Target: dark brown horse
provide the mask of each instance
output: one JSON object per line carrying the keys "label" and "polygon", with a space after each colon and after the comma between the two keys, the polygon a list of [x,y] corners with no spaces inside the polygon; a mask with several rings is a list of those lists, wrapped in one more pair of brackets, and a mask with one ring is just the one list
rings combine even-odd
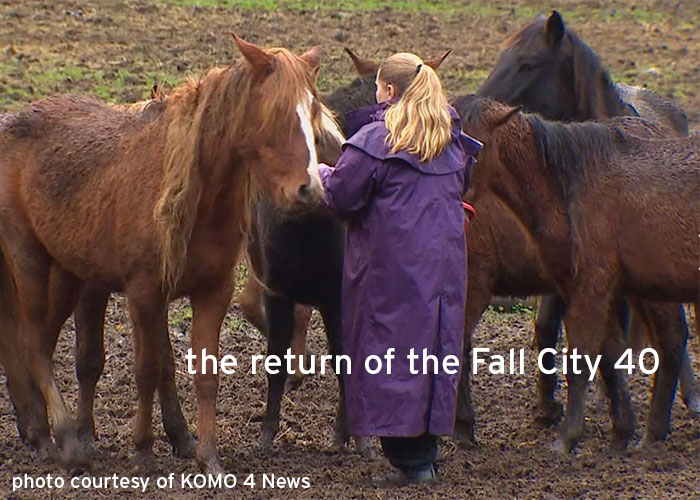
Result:
{"label": "dark brown horse", "polygon": [[[473,181],[475,204],[482,193],[493,192],[518,218],[537,248],[537,257],[570,307],[565,320],[570,350],[577,347],[579,354],[603,355],[600,369],[607,387],[616,443],[624,445],[633,433],[633,418],[623,375],[612,367],[626,347],[612,312],[612,300],[621,295],[634,298],[633,306],[652,323],[664,312],[646,301],[695,302],[698,297],[698,247],[694,237],[700,228],[700,219],[695,206],[700,196],[700,159],[696,152],[698,139],[652,140],[624,132],[625,128],[636,128],[624,122],[571,124],[551,123],[489,100],[474,98],[462,105],[467,130],[487,143],[480,157],[480,168]],[[660,356],[645,439],[649,441],[665,438],[670,428],[670,411],[686,339],[682,327],[665,332],[652,328],[656,334],[652,341]],[[582,433],[584,393],[591,370],[585,367],[580,374],[569,374],[569,397],[561,444],[566,451],[572,448]]]}
{"label": "dark brown horse", "polygon": [[[4,124],[0,138],[2,177],[0,228],[4,263],[13,277],[18,333],[29,372],[44,398],[62,459],[69,465],[84,462],[76,432],[53,376],[51,357],[60,326],[73,309],[84,282],[125,293],[134,327],[139,405],[134,428],[134,440],[138,451],[150,451],[153,440],[151,420],[154,391],[159,386],[177,403],[174,381],[162,382],[162,371],[172,375],[172,357],[167,331],[167,303],[175,297],[189,295],[193,310],[192,352],[217,355],[220,326],[229,304],[233,287],[232,272],[249,226],[247,205],[256,188],[264,189],[281,209],[298,211],[314,205],[321,194],[312,126],[321,119],[314,81],[319,55],[315,49],[298,58],[284,49],[263,49],[235,38],[244,57],[232,66],[212,70],[204,77],[176,88],[155,118],[143,121],[139,113],[122,112],[93,99],[63,95],[39,101]],[[204,471],[214,473],[221,471],[216,450],[215,403],[218,385],[217,375],[202,373],[199,355],[194,384],[198,401],[199,440],[196,459]],[[178,431],[188,441],[187,427],[179,414]]]}
{"label": "dark brown horse", "polygon": [[[539,113],[550,119],[581,120],[639,113],[655,123],[651,134],[687,134],[687,119],[681,109],[650,91],[620,84],[615,86],[595,53],[571,31],[566,29],[560,15],[555,11],[549,18],[540,17],[506,40],[504,49],[494,69],[479,90],[479,94],[523,106],[528,110]],[[494,197],[480,199],[481,208],[470,228],[469,247],[470,278],[465,330],[465,360],[469,359],[472,332],[494,293],[521,295],[545,293],[550,286],[538,266],[533,247],[521,230],[513,215]],[[554,294],[543,297],[536,323],[536,337],[540,349],[554,346],[559,335],[561,319],[567,307],[562,298]],[[552,399],[557,382],[556,374],[547,375],[539,373],[540,402],[537,420],[546,425],[556,422],[561,414],[560,405]],[[474,419],[468,382],[469,370],[463,370],[457,419],[458,436],[462,442],[473,436]],[[681,387],[685,402],[691,410],[700,411],[700,394],[686,353],[681,382]],[[545,364],[552,365],[555,358],[544,356]],[[682,308],[675,307],[676,314],[682,314]],[[624,313],[624,303],[617,308]]]}
{"label": "dark brown horse", "polygon": [[614,83],[595,52],[578,37],[576,33],[566,27],[563,18],[556,10],[549,17],[539,16],[505,41],[503,50],[492,72],[480,87],[477,94],[515,105],[521,105],[531,112],[536,112],[552,120],[579,121],[625,115],[640,115],[678,135],[688,135],[688,120],[684,112],[677,106],[651,91],[643,88]]}

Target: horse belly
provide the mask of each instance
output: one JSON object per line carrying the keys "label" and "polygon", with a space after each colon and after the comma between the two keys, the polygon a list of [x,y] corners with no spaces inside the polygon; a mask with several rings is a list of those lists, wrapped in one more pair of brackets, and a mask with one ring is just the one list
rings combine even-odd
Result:
{"label": "horse belly", "polygon": [[325,217],[316,217],[312,215],[300,221],[284,221],[271,228],[263,244],[264,262],[264,283],[272,290],[295,302],[313,305],[317,305],[327,299],[330,294],[339,294],[341,286],[344,239],[342,225]]}
{"label": "horse belly", "polygon": [[700,293],[700,272],[697,267],[700,260],[700,253],[697,243],[693,245],[686,239],[673,238],[668,235],[667,239],[660,240],[656,239],[638,240],[623,247],[622,258],[622,273],[621,288],[624,294],[650,300],[655,300],[681,302],[692,302],[697,300]]}

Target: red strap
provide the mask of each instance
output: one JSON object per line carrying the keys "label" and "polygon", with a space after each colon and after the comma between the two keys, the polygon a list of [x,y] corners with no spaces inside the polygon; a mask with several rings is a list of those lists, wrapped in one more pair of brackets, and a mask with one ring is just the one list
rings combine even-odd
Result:
{"label": "red strap", "polygon": [[463,207],[466,212],[469,222],[474,217],[476,212],[475,211],[474,207],[470,205],[470,204],[463,201],[462,204]]}

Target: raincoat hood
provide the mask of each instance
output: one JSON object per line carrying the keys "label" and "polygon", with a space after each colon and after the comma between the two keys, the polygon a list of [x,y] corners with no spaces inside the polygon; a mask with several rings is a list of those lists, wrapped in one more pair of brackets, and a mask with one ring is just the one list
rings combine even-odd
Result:
{"label": "raincoat hood", "polygon": [[387,110],[396,100],[392,100],[354,110],[346,115],[346,126],[349,139],[344,147],[348,145],[354,146],[369,155],[379,160],[400,159],[415,169],[425,174],[442,175],[454,172],[471,164],[473,158],[482,148],[482,143],[466,134],[462,130],[460,117],[454,108],[449,107],[449,111],[452,118],[452,140],[441,154],[426,162],[421,162],[418,156],[402,150],[395,153],[391,151],[391,146],[385,141],[389,131],[385,127],[384,117]]}

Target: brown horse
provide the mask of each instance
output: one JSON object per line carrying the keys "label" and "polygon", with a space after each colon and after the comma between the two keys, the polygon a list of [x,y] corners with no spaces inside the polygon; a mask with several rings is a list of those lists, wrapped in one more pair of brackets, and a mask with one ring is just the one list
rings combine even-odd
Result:
{"label": "brown horse", "polygon": [[[600,369],[608,390],[616,444],[626,444],[633,431],[633,418],[623,375],[612,367],[625,348],[617,321],[612,316],[612,301],[619,295],[635,298],[633,305],[652,325],[664,309],[657,309],[641,299],[679,302],[698,301],[697,263],[700,256],[694,237],[700,227],[700,220],[695,205],[700,195],[700,160],[696,152],[699,139],[648,140],[623,131],[629,122],[566,124],[548,122],[493,101],[475,98],[463,105],[467,130],[487,143],[480,157],[480,167],[473,180],[475,204],[482,193],[493,192],[514,212],[535,245],[541,263],[570,307],[565,320],[570,349],[577,348],[580,354],[603,355]],[[661,357],[655,380],[646,438],[649,442],[666,437],[670,427],[670,405],[674,394],[686,338],[682,327],[667,332],[651,329],[658,334],[651,340]],[[581,374],[569,374],[569,400],[560,443],[565,450],[572,449],[582,433],[584,395],[590,370],[584,367]]]}
{"label": "brown horse", "polygon": [[[539,113],[547,118],[574,121],[638,113],[655,123],[651,135],[687,135],[687,119],[681,109],[649,90],[620,84],[615,85],[595,52],[565,25],[561,15],[555,11],[548,18],[539,17],[506,40],[494,69],[478,91],[479,95],[496,98],[513,105],[523,105],[526,110]],[[533,246],[523,234],[516,219],[495,196],[482,197],[476,219],[470,227],[469,252],[470,280],[465,324],[465,360],[469,359],[472,332],[494,293],[521,295],[532,293],[549,293],[541,301],[535,328],[539,348],[553,347],[559,335],[561,320],[567,306],[547,282],[538,266]],[[537,421],[549,426],[561,416],[561,406],[552,399],[557,383],[557,375],[540,373],[538,383],[540,398]],[[458,436],[462,442],[473,436],[474,419],[468,382],[469,370],[463,370],[457,420]],[[681,380],[681,392],[690,410],[700,411],[700,394],[686,353]],[[554,357],[544,356],[544,363],[549,366],[554,364]],[[624,318],[624,302],[617,305]],[[640,319],[638,315],[632,315],[633,326]],[[632,336],[641,328],[630,327]],[[682,314],[682,308],[675,307],[676,314]]]}
{"label": "brown horse", "polygon": [[[234,37],[244,57],[232,66],[213,69],[199,81],[189,82],[175,89],[157,116],[144,121],[138,113],[121,112],[96,100],[71,96],[57,96],[37,102],[5,123],[0,138],[3,190],[0,194],[0,239],[4,260],[14,280],[18,334],[32,379],[43,395],[62,459],[71,466],[85,461],[74,427],[54,379],[51,358],[60,326],[73,309],[84,282],[125,293],[134,327],[139,406],[134,427],[134,441],[139,452],[150,452],[153,440],[151,424],[153,398],[156,387],[164,388],[173,401],[178,401],[173,380],[162,382],[162,371],[172,375],[172,358],[167,330],[167,303],[175,297],[189,295],[193,309],[192,349],[197,354],[195,388],[198,401],[199,440],[196,459],[204,471],[214,473],[221,471],[216,449],[215,404],[218,382],[217,375],[202,372],[200,352],[217,355],[219,330],[231,298],[233,269],[248,229],[247,208],[255,189],[264,189],[282,210],[298,211],[315,205],[321,194],[312,124],[321,120],[314,79],[318,64],[318,50],[312,50],[299,57],[284,49],[263,49]],[[178,433],[189,436],[184,421],[178,422]]]}

